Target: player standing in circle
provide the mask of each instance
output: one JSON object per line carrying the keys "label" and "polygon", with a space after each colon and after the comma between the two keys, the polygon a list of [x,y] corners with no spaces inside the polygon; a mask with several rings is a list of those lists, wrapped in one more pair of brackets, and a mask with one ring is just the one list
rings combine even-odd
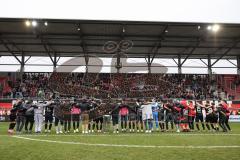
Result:
{"label": "player standing in circle", "polygon": [[129,131],[131,132],[135,132],[136,124],[137,111],[137,107],[138,106],[134,105],[130,107],[129,110],[129,119],[128,117],[129,121]]}
{"label": "player standing in circle", "polygon": [[223,132],[227,132],[227,127],[225,123],[226,122],[227,114],[227,110],[223,107],[224,106],[220,103],[218,107],[217,106],[217,110],[219,114],[219,124],[220,126],[223,130]]}
{"label": "player standing in circle", "polygon": [[99,115],[101,115],[94,118],[95,125],[96,123],[96,128],[98,133],[101,133],[103,128],[103,116],[101,112],[103,111],[96,109],[98,114]]}
{"label": "player standing in circle", "polygon": [[[25,132],[28,133],[32,133],[32,130],[34,122],[34,111],[33,102],[32,100],[28,100],[28,101],[25,105],[26,110],[25,115],[25,120],[26,118],[25,125]],[[30,124],[30,125],[28,129],[28,124]]]}
{"label": "player standing in circle", "polygon": [[143,120],[142,117],[142,109],[141,105],[142,107],[142,103],[139,99],[136,101],[136,105],[137,117],[137,132],[141,132],[139,131],[143,132],[144,126]]}
{"label": "player standing in circle", "polygon": [[[155,122],[156,127],[155,125],[157,131],[159,131],[159,122],[158,118],[159,106],[158,101],[157,103],[156,98],[152,98],[152,103],[151,103],[153,118],[153,122],[152,126],[153,126],[154,122]],[[155,127],[152,127],[152,130],[153,132],[153,128]]]}
{"label": "player standing in circle", "polygon": [[217,110],[217,108],[214,102],[212,102],[211,105],[213,109],[213,113],[212,111],[213,117],[212,122],[214,130],[217,131],[219,131],[218,120],[218,114],[219,114]]}
{"label": "player standing in circle", "polygon": [[174,121],[176,128],[176,132],[180,132],[180,122],[181,114],[183,107],[179,102],[180,101],[174,101],[173,114]]}
{"label": "player standing in circle", "polygon": [[127,105],[125,100],[122,100],[122,102],[119,108],[119,110],[120,108],[119,113],[121,117],[121,126],[122,132],[125,132],[127,130],[128,118],[129,110],[129,106]]}
{"label": "player standing in circle", "polygon": [[82,121],[82,133],[86,133],[85,134],[89,133],[88,130],[89,119],[89,115],[90,105],[86,98],[83,98],[82,103],[80,105],[81,112],[82,114],[81,113]]}
{"label": "player standing in circle", "polygon": [[17,100],[15,104],[14,104],[12,109],[10,111],[10,122],[8,132],[9,134],[13,134],[15,125],[16,125],[16,116],[18,108],[18,103],[21,101]]}
{"label": "player standing in circle", "polygon": [[165,126],[164,117],[164,105],[166,105],[162,102],[159,106],[159,111],[158,116],[159,114],[159,125],[162,133],[163,132],[164,132],[165,127],[163,126]]}
{"label": "player standing in circle", "polygon": [[25,105],[25,103],[23,99],[20,99],[18,100],[16,106],[17,104],[17,110],[16,125],[16,131],[17,133],[21,133],[22,130],[24,126],[25,122],[25,116],[26,108],[24,107]]}
{"label": "player standing in circle", "polygon": [[171,129],[173,130],[173,121],[174,123],[173,114],[173,106],[172,102],[170,102],[168,101],[164,107],[166,115],[166,123],[165,121],[166,125],[166,130],[167,132],[169,128],[168,124],[170,121],[171,125]]}
{"label": "player standing in circle", "polygon": [[180,103],[182,106],[182,111],[181,124],[183,132],[189,132],[189,119],[188,121],[189,115],[189,107],[186,100],[182,100]]}
{"label": "player standing in circle", "polygon": [[55,124],[56,134],[60,134],[64,133],[62,131],[63,123],[62,119],[63,115],[63,112],[61,107],[61,103],[59,99],[57,97],[55,104],[54,102],[55,107],[54,108]]}
{"label": "player standing in circle", "polygon": [[113,129],[113,133],[119,133],[119,111],[120,103],[117,103],[117,104],[113,106],[113,109],[110,113],[112,117]]}
{"label": "player standing in circle", "polygon": [[[45,107],[45,133],[50,133],[51,131],[53,120],[53,115],[54,105],[52,104],[50,105]],[[49,123],[49,127],[48,125]]]}
{"label": "player standing in circle", "polygon": [[[104,111],[105,110],[101,109],[102,105],[101,106],[102,102],[100,99],[93,99],[92,102],[93,110],[89,113],[92,114],[93,120],[93,128],[92,126],[93,132],[96,127],[98,133],[102,132],[103,126],[103,115]],[[109,115],[111,113],[110,111]]]}
{"label": "player standing in circle", "polygon": [[152,131],[152,122],[153,124],[152,120],[153,122],[152,109],[151,102],[148,102],[145,98],[144,101],[142,105],[140,106],[142,107],[144,112],[142,112],[143,122],[144,120],[145,126],[145,133],[151,133]]}
{"label": "player standing in circle", "polygon": [[205,130],[205,127],[203,117],[203,109],[202,105],[197,102],[196,103],[195,107],[196,111],[196,119],[195,120],[197,129],[198,129],[199,132],[200,130],[199,125],[199,121],[200,123],[201,121],[202,129]]}
{"label": "player standing in circle", "polygon": [[[89,132],[95,133],[94,132],[96,128],[97,130],[97,132],[102,132],[103,122],[103,117],[100,112],[98,108],[100,106],[101,102],[100,100],[94,99],[92,97],[90,107],[91,108],[89,114],[90,123],[89,124]],[[102,116],[99,116],[100,115]]]}
{"label": "player standing in circle", "polygon": [[228,122],[229,121],[230,111],[229,109],[226,101],[221,101],[222,106],[226,109],[226,119],[225,124],[228,130],[231,131],[232,131],[230,126]]}
{"label": "player standing in circle", "polygon": [[36,105],[34,105],[34,112],[35,128],[35,133],[41,133],[43,120],[43,115],[44,109],[45,107],[50,105],[52,103],[50,102],[45,103],[42,101],[38,101]]}
{"label": "player standing in circle", "polygon": [[77,103],[73,103],[72,105],[71,112],[73,125],[74,133],[78,133],[79,131],[79,127],[80,115],[81,111]]}
{"label": "player standing in circle", "polygon": [[213,129],[213,123],[212,125],[213,120],[213,116],[212,111],[213,113],[213,109],[210,105],[210,102],[208,101],[207,100],[205,105],[206,117],[206,126],[209,131],[211,130],[210,125],[211,125]]}
{"label": "player standing in circle", "polygon": [[72,107],[70,103],[70,100],[65,100],[65,102],[64,100],[62,104],[61,104],[63,112],[64,129],[64,131],[65,135],[66,133],[70,133],[71,125],[71,107]]}
{"label": "player standing in circle", "polygon": [[191,131],[194,131],[194,121],[196,114],[195,108],[193,102],[194,101],[189,101],[188,108],[189,108],[188,115],[188,119],[189,127]]}

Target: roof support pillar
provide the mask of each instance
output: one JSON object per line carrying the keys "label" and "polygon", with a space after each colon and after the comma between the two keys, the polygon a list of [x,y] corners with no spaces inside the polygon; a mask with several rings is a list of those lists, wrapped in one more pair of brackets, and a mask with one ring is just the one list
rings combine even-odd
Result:
{"label": "roof support pillar", "polygon": [[209,53],[208,57],[207,61],[208,60],[207,66],[208,64],[208,74],[210,79],[212,79],[212,68],[211,59],[211,55]]}
{"label": "roof support pillar", "polygon": [[151,66],[152,62],[150,54],[149,54],[147,58],[147,60],[148,72],[150,75],[151,71]]}
{"label": "roof support pillar", "polygon": [[21,61],[20,65],[21,63],[20,70],[20,76],[22,82],[23,79],[23,75],[25,68],[25,57],[23,52],[21,57]]}
{"label": "roof support pillar", "polygon": [[156,50],[153,54],[153,55],[152,57],[149,53],[147,56],[146,58],[145,56],[145,59],[147,63],[148,68],[148,72],[150,75],[151,71],[151,68],[153,61],[154,60],[156,55]]}
{"label": "roof support pillar", "polygon": [[117,73],[120,73],[120,69],[122,68],[121,59],[121,55],[120,54],[122,53],[118,52],[117,55],[117,64],[115,66],[116,70],[117,68]]}
{"label": "roof support pillar", "polygon": [[54,52],[53,63],[53,72],[56,72],[57,70],[57,59],[56,52]]}
{"label": "roof support pillar", "polygon": [[240,56],[237,56],[237,74],[240,75]]}
{"label": "roof support pillar", "polygon": [[85,72],[88,73],[88,67],[89,61],[89,57],[90,56],[86,55],[83,57],[85,58],[86,70]]}
{"label": "roof support pillar", "polygon": [[182,69],[181,56],[182,55],[178,54],[178,74],[182,74]]}

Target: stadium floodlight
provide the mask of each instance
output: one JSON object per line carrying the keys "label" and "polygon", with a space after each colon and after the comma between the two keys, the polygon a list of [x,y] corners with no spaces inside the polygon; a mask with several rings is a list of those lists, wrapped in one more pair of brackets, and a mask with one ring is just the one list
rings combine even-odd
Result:
{"label": "stadium floodlight", "polygon": [[37,26],[37,21],[33,20],[32,22],[32,26],[35,27]]}
{"label": "stadium floodlight", "polygon": [[44,23],[45,26],[48,26],[48,22],[46,20]]}
{"label": "stadium floodlight", "polygon": [[212,26],[210,24],[207,28],[208,30],[212,30]]}
{"label": "stadium floodlight", "polygon": [[25,24],[28,28],[31,24],[29,20],[26,20],[25,23]]}
{"label": "stadium floodlight", "polygon": [[123,26],[123,33],[125,33],[125,28]]}
{"label": "stadium floodlight", "polygon": [[218,24],[214,24],[212,28],[212,31],[215,32],[219,31],[220,27]]}

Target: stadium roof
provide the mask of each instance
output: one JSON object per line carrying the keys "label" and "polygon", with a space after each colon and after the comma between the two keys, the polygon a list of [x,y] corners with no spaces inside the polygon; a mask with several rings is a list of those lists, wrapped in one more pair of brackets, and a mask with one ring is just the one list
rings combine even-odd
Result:
{"label": "stadium roof", "polygon": [[[89,55],[87,56],[112,57],[116,52],[107,52],[103,49],[105,44],[111,41],[119,43],[120,41],[125,40],[132,42],[133,46],[124,52],[128,57],[141,58],[150,55],[156,58],[177,58],[180,54],[182,58],[206,58],[211,54],[211,58],[222,59],[220,58],[232,59],[236,59],[236,56],[240,56],[240,24],[220,24],[220,28],[218,32],[213,32],[207,29],[208,26],[214,24],[192,23],[145,22],[127,21],[100,21],[78,20],[36,20],[38,25],[35,27],[25,25],[25,19],[0,19],[0,56],[20,56],[23,54],[26,56],[50,56],[71,57]],[[43,24],[47,21],[47,26]]]}

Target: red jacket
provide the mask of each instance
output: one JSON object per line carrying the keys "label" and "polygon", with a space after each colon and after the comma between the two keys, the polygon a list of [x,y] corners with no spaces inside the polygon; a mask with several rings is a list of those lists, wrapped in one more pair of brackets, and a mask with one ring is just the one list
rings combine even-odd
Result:
{"label": "red jacket", "polygon": [[188,107],[189,108],[189,112],[188,115],[191,116],[195,116],[196,115],[196,111],[194,106],[191,102]]}

